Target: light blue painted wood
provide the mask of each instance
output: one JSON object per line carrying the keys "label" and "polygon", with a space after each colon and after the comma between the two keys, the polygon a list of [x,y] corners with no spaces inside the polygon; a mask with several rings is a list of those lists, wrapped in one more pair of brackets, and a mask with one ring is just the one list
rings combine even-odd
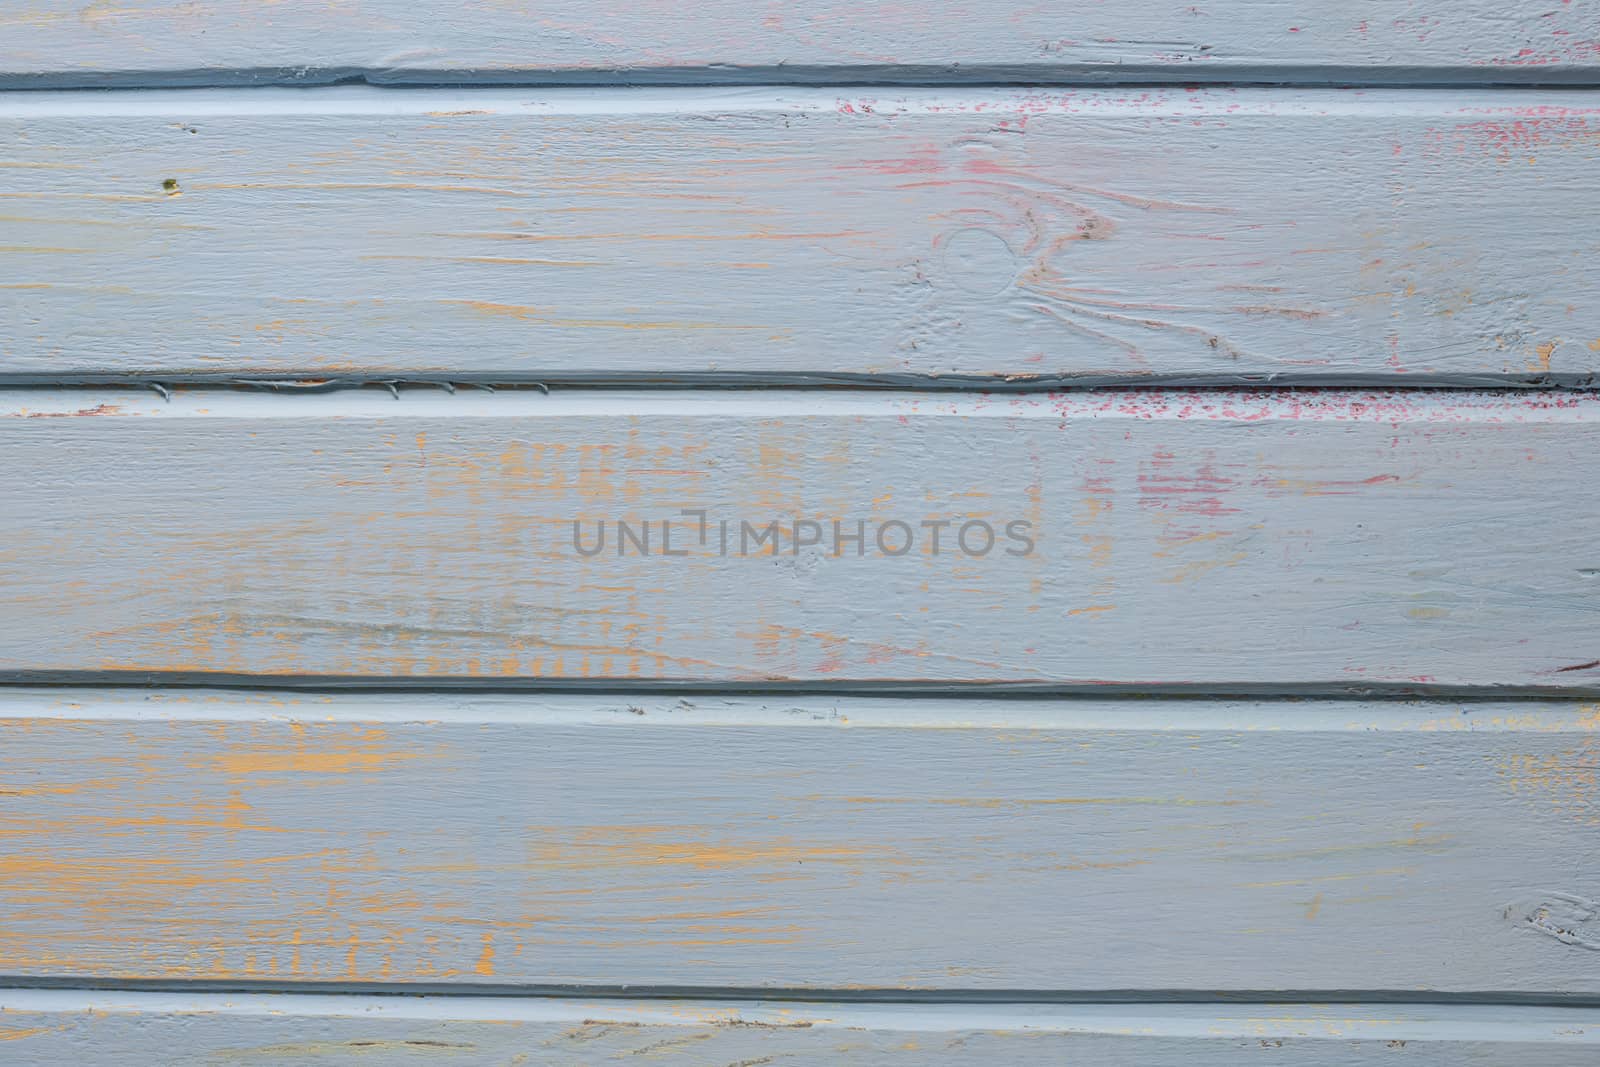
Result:
{"label": "light blue painted wood", "polygon": [[[1596,4],[1362,3],[913,6],[476,4],[21,1],[0,15],[0,85],[705,81],[1247,81],[1474,85],[1470,91],[849,89],[16,93],[0,96],[0,383],[229,378],[1000,384],[1076,381],[1588,384],[1600,358],[1589,211],[1600,112],[1584,92],[1497,92],[1484,84],[1594,84],[1600,61]],[[54,1064],[701,1062],[711,1064],[1451,1064],[1586,1065],[1596,1060],[1591,1009],[1506,1006],[858,1004],[355,995],[380,990],[912,991],[979,1000],[1024,991],[1180,998],[1198,991],[1531,999],[1600,994],[1592,704],[664,697],[230,693],[0,690],[0,973],[28,980],[206,982],[347,990],[347,996],[0,990],[0,1063]],[[264,398],[65,391],[0,396],[0,678],[256,676],[835,684],[1001,682],[1055,686],[1592,688],[1600,666],[1594,610],[1593,398],[1490,394],[1093,394],[1025,398],[767,394]],[[661,522],[689,510],[790,528],[770,557],[670,556]],[[658,524],[649,558],[564,551],[571,520]],[[827,552],[829,524],[858,517],[920,538],[909,555]],[[952,532],[974,522],[1026,529],[1027,553],[968,553]]]}
{"label": "light blue painted wood", "polygon": [[0,380],[79,380],[83,375],[521,380],[730,378],[990,383],[1126,380],[1445,383],[1591,379],[1600,361],[1600,301],[1591,282],[1600,242],[1587,220],[1600,153],[1600,104],[1585,92],[1248,90],[579,90],[393,91],[351,87],[321,90],[11,94],[0,100],[0,133],[10,145],[0,184]]}
{"label": "light blue painted wood", "polygon": [[1595,606],[1600,483],[1583,475],[1600,441],[1600,396],[1464,392],[1100,392],[1014,396],[778,391],[457,393],[427,389],[290,397],[197,390],[165,400],[147,391],[17,391],[0,398],[0,545],[0,672],[136,672],[474,680],[868,684],[1001,682],[1052,687],[1266,685],[1318,691],[1417,686],[1514,686],[1593,691],[1600,673]]}
{"label": "light blue painted wood", "polygon": [[1594,705],[1193,700],[980,701],[932,699],[230,694],[12,690],[0,695],[0,807],[7,846],[0,868],[0,973],[70,980],[133,979],[376,988],[806,990],[920,990],[967,997],[1008,991],[1299,991],[1300,999],[1443,994],[1558,996],[1600,993],[1595,865]]}

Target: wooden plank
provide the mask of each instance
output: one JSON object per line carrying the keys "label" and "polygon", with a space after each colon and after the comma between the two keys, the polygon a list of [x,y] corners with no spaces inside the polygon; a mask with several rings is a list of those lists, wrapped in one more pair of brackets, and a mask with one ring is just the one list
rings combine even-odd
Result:
{"label": "wooden plank", "polygon": [[1590,0],[1543,4],[1497,0],[1290,0],[1271,4],[1229,0],[1198,6],[1174,0],[1128,2],[995,0],[981,4],[851,4],[833,0],[754,4],[715,0],[596,5],[559,0],[446,2],[442,0],[359,0],[332,5],[311,0],[281,0],[267,7],[241,0],[182,5],[168,0],[123,0],[112,7],[73,0],[12,0],[0,21],[0,76],[17,85],[214,84],[221,82],[317,82],[352,76],[396,84],[450,81],[729,79],[807,80],[1206,80],[1593,83],[1600,60],[1600,7]]}
{"label": "wooden plank", "polygon": [[6,844],[0,888],[0,975],[55,978],[503,989],[759,990],[1128,991],[1267,991],[1307,1000],[1445,994],[1568,996],[1600,993],[1595,853],[1597,705],[1134,700],[992,701],[942,699],[220,694],[7,691],[0,709],[0,813]]}
{"label": "wooden plank", "polygon": [[1600,1037],[1600,1017],[1587,1008],[1317,1005],[1106,1005],[1100,1006],[777,1004],[502,998],[418,998],[282,995],[197,995],[11,991],[0,994],[0,1039],[35,1067],[121,1067],[132,1062],[177,1067],[424,1062],[483,1067],[655,1062],[727,1065],[806,1064],[851,1067],[898,1065],[1057,1067],[1064,1063],[1092,1063],[1100,1067],[1221,1067],[1258,1062],[1295,1067],[1514,1063],[1522,1067],[1592,1067]]}
{"label": "wooden plank", "polygon": [[1600,152],[1600,104],[1583,92],[1254,90],[907,91],[893,95],[817,90],[421,91],[346,89],[10,95],[0,108],[10,158],[0,167],[0,373],[13,382],[111,376],[403,377],[506,381],[756,375],[764,380],[1088,380],[1401,382],[1590,381],[1600,363],[1600,299],[1590,281],[1600,233],[1586,223]]}
{"label": "wooden plank", "polygon": [[294,397],[196,389],[165,402],[148,391],[14,391],[0,400],[0,546],[0,678],[111,671],[389,679],[985,683],[1329,689],[1422,685],[1594,688],[1597,681],[1600,482],[1588,475],[1600,437],[1600,395],[1580,393],[1110,391],[1012,396],[799,392],[405,392],[399,401],[378,390]]}

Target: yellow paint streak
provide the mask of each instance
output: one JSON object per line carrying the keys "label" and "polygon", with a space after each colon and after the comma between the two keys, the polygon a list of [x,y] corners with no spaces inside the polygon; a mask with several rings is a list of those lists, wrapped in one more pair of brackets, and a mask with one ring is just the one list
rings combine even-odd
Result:
{"label": "yellow paint streak", "polygon": [[[14,883],[5,899],[12,910],[23,904],[53,901],[70,901],[92,913],[126,909],[131,905],[142,906],[174,890],[193,890],[206,887],[247,884],[257,879],[215,874],[204,864],[191,871],[168,859],[143,860],[124,857],[58,859],[54,857],[14,853],[0,856],[0,879]],[[150,894],[148,898],[139,896],[140,891]]]}
{"label": "yellow paint streak", "polygon": [[370,773],[387,770],[424,757],[426,753],[393,749],[386,746],[386,732],[379,727],[361,727],[354,730],[342,729],[310,739],[304,733],[292,744],[269,742],[233,742],[228,749],[197,760],[198,765],[236,779],[286,773],[307,774],[331,774]]}
{"label": "yellow paint streak", "polygon": [[1353,880],[1372,877],[1408,876],[1416,872],[1414,867],[1399,867],[1358,873],[1318,876],[1301,879],[1247,883],[1242,883],[1241,888],[1270,888],[1298,886],[1324,882]]}
{"label": "yellow paint streak", "polygon": [[0,784],[0,797],[24,797],[69,796],[90,789],[109,789],[118,787],[124,784],[121,779],[86,779],[76,781],[15,786]]}
{"label": "yellow paint streak", "polygon": [[417,759],[419,755],[411,753],[322,752],[272,754],[256,753],[217,756],[213,759],[218,769],[231,776],[241,776],[279,772],[338,774],[386,769],[396,763]]}
{"label": "yellow paint streak", "polygon": [[771,327],[756,325],[738,325],[685,321],[636,321],[605,319],[573,319],[552,317],[540,309],[529,306],[452,299],[440,301],[446,304],[466,307],[483,315],[512,318],[536,324],[570,328],[598,328],[636,330],[732,330],[736,331],[767,330]]}
{"label": "yellow paint streak", "polygon": [[77,194],[42,192],[2,192],[0,198],[8,199],[64,199],[87,200],[107,202],[152,202],[166,199],[165,195],[103,194]]}
{"label": "yellow paint streak", "polygon": [[33,1028],[0,1028],[0,1042],[6,1042],[26,1039],[54,1032],[56,1028],[44,1027],[37,1027]]}
{"label": "yellow paint streak", "polygon": [[[1216,530],[1176,536],[1163,535],[1160,539],[1163,548],[1152,553],[1156,558],[1167,558],[1172,556],[1175,548],[1182,546],[1210,542],[1234,535],[1233,531],[1223,530]],[[1278,485],[1287,486],[1288,482],[1280,480]]]}
{"label": "yellow paint streak", "polygon": [[757,240],[813,240],[860,236],[864,231],[843,231],[816,233],[775,233],[759,231],[733,234],[656,234],[622,233],[568,234],[497,233],[490,232],[441,234],[437,236],[489,240],[545,242],[580,241],[618,241],[711,242]]}
{"label": "yellow paint streak", "polygon": [[[443,1053],[445,1059],[455,1059],[455,1053],[474,1050],[475,1046],[467,1043],[412,1039],[361,1039],[363,1040],[302,1042],[224,1049],[212,1054],[209,1062],[216,1062],[225,1057],[227,1061],[302,1064],[319,1062],[342,1063],[362,1062],[374,1064],[438,1060]],[[521,1058],[505,1061],[509,1064],[522,1064],[528,1062]],[[338,1056],[338,1060],[323,1060],[330,1055]]]}
{"label": "yellow paint streak", "polygon": [[482,950],[474,967],[474,974],[485,977],[492,977],[495,973],[494,963],[495,955],[493,936],[491,932],[485,931],[482,935]]}
{"label": "yellow paint streak", "polygon": [[1453,839],[1452,835],[1440,834],[1424,836],[1420,832],[1424,825],[1419,823],[1414,828],[1417,832],[1410,837],[1364,843],[1329,846],[1318,848],[1252,853],[1237,858],[1259,862],[1263,861],[1280,862],[1298,859],[1403,848],[1437,849],[1450,843]]}
{"label": "yellow paint streak", "polygon": [[281,190],[375,190],[441,192],[459,192],[514,197],[522,197],[528,194],[519,191],[477,186],[442,184],[333,182],[321,183],[293,183],[247,182],[243,183],[210,183],[191,185],[190,189],[226,190],[276,189]]}
{"label": "yellow paint streak", "polygon": [[890,849],[795,842],[788,837],[746,842],[700,839],[692,828],[637,826],[594,826],[575,831],[565,828],[532,828],[539,838],[528,850],[530,862],[542,868],[566,868],[590,871],[605,867],[692,868],[711,871],[811,863],[901,862]]}
{"label": "yellow paint streak", "polygon": [[1181,797],[1156,797],[1146,796],[1112,797],[1012,798],[969,798],[947,797],[905,798],[853,796],[841,798],[845,803],[865,805],[899,805],[922,804],[989,809],[1019,808],[1052,806],[1123,805],[1155,805],[1189,807],[1216,806],[1239,806],[1249,802],[1241,800],[1199,800]]}
{"label": "yellow paint streak", "polygon": [[1239,552],[1222,558],[1193,561],[1178,568],[1169,575],[1161,579],[1164,584],[1179,584],[1197,579],[1214,570],[1235,566],[1250,557],[1247,552]]}
{"label": "yellow paint streak", "polygon": [[1418,724],[1417,729],[1424,732],[1447,731],[1468,731],[1478,729],[1510,730],[1538,732],[1600,732],[1600,704],[1587,704],[1576,707],[1576,718],[1561,716],[1547,718],[1536,715],[1505,715],[1480,718],[1459,713],[1446,717],[1426,720]]}
{"label": "yellow paint streak", "polygon": [[1600,777],[1600,763],[1592,738],[1584,738],[1581,746],[1558,753],[1515,754],[1496,761],[1497,771],[1513,795],[1539,798],[1557,808],[1571,808],[1588,817]]}
{"label": "yellow paint streak", "polygon": [[489,264],[531,265],[561,267],[607,266],[605,261],[579,261],[505,257],[453,256],[449,257],[435,256],[388,254],[380,255],[375,254],[359,256],[360,261],[414,261]]}

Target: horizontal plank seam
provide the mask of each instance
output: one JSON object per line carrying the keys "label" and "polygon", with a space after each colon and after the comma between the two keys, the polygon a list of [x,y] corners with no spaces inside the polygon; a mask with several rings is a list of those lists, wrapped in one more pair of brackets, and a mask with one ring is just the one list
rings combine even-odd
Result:
{"label": "horizontal plank seam", "polygon": [[1403,989],[1393,990],[1307,989],[1223,991],[1184,989],[1158,990],[1091,989],[1077,990],[1021,989],[861,989],[735,986],[511,984],[473,983],[283,982],[236,980],[113,979],[86,975],[58,978],[0,975],[0,1004],[7,990],[71,990],[108,993],[234,994],[309,994],[360,997],[513,997],[526,999],[681,1000],[863,1004],[1074,1004],[1229,1005],[1350,1004],[1473,1005],[1517,1007],[1600,1007],[1600,993],[1490,991],[1454,992]]}
{"label": "horizontal plank seam", "polygon": [[0,670],[0,693],[9,688],[141,688],[412,693],[539,693],[758,696],[772,694],[832,696],[888,696],[914,698],[1019,698],[1143,697],[1177,699],[1284,698],[1342,700],[1361,699],[1487,701],[1511,699],[1560,701],[1600,699],[1600,685],[1468,685],[1332,681],[1281,683],[1218,682],[1214,683],[915,681],[887,680],[750,680],[716,681],[685,678],[593,679],[571,678],[463,678],[444,676],[354,676],[319,674],[279,675],[223,672],[52,670]]}
{"label": "horizontal plank seam", "polygon": [[1235,63],[1210,77],[1191,66],[1178,70],[1159,65],[1122,64],[1111,67],[1090,64],[878,65],[778,65],[594,68],[582,69],[531,68],[507,71],[345,67],[206,68],[168,71],[34,72],[0,75],[0,91],[58,91],[118,89],[321,87],[356,85],[401,89],[616,87],[687,88],[769,86],[820,88],[1079,87],[1136,89],[1190,84],[1221,88],[1331,87],[1405,89],[1524,89],[1600,87],[1600,66],[1501,68],[1491,73],[1480,66],[1405,67],[1304,64],[1280,67]]}
{"label": "horizontal plank seam", "polygon": [[[1075,417],[1148,421],[1152,416],[1180,421],[1348,421],[1352,404],[1374,421],[1502,424],[1507,420],[1543,423],[1594,421],[1595,390],[1568,391],[1558,400],[1545,400],[1536,389],[1448,388],[1392,382],[1366,386],[1273,386],[1214,383],[1181,387],[1144,384],[1044,391],[1073,401],[1070,408],[1017,395],[1009,406],[985,402],[992,389],[945,391],[935,406],[911,409],[926,398],[915,390],[838,388],[821,390],[796,388],[656,389],[629,387],[564,389],[554,400],[550,388],[488,390],[420,390],[407,396],[410,407],[392,408],[388,398],[400,396],[399,386],[342,394],[337,404],[327,391],[218,388],[207,385],[139,389],[104,386],[0,386],[0,416],[86,415],[116,419],[141,418],[268,419],[293,418],[388,419],[394,416],[517,419],[552,416],[617,418],[634,416],[853,417],[952,416],[1003,419],[1034,418],[1052,422]],[[1174,411],[1147,406],[1170,392],[1195,401]],[[1234,403],[1254,405],[1247,413],[1230,410]]]}
{"label": "horizontal plank seam", "polygon": [[535,390],[548,393],[555,389],[659,391],[690,391],[698,389],[767,391],[839,389],[942,392],[1059,392],[1113,388],[1225,389],[1262,387],[1308,389],[1362,388],[1414,392],[1433,390],[1600,390],[1600,372],[1505,374],[1476,373],[1430,374],[1414,384],[1381,374],[1256,373],[1176,374],[990,375],[800,372],[714,372],[661,374],[633,372],[531,374],[472,372],[429,375],[330,377],[307,370],[296,374],[224,375],[189,373],[139,375],[0,373],[0,389],[71,389],[124,388],[148,390],[165,397],[178,388],[302,395],[355,390],[383,390],[394,394],[406,389]]}
{"label": "horizontal plank seam", "polygon": [[[1234,119],[1256,115],[1318,120],[1371,115],[1480,117],[1483,107],[1498,106],[1514,111],[1536,104],[1588,111],[1600,102],[1600,69],[1597,65],[1594,85],[1370,85],[1207,82],[971,83],[873,86],[842,82],[808,85],[761,82],[732,85],[509,85],[491,84],[394,86],[353,83],[306,86],[255,85],[170,88],[156,85],[127,89],[7,90],[6,75],[0,73],[0,117],[93,119],[175,115],[191,118],[301,116],[344,116],[374,118],[437,117],[436,112],[470,106],[496,117],[548,119],[605,116],[714,116],[729,113],[847,115],[859,120],[988,112],[998,107],[1027,106],[1031,114],[1093,119],[1120,116],[1190,119],[1209,113]],[[1463,98],[1483,97],[1464,111]],[[839,97],[862,89],[871,95]]]}

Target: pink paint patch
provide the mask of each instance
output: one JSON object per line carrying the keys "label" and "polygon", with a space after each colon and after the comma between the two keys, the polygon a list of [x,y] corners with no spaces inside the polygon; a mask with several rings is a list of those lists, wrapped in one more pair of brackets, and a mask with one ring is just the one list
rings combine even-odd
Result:
{"label": "pink paint patch", "polygon": [[1085,393],[1024,394],[1008,397],[1004,409],[1013,415],[1047,414],[1063,420],[1082,419],[1180,420],[1248,422],[1275,420],[1389,423],[1396,426],[1412,423],[1438,424],[1600,422],[1600,394],[1512,391],[1292,389],[1272,390],[1184,390],[1128,388]]}
{"label": "pink paint patch", "polygon": [[1141,494],[1140,504],[1145,507],[1213,517],[1237,513],[1239,509],[1227,506],[1223,499],[1225,494],[1239,485],[1238,481],[1219,472],[1213,458],[1199,464],[1192,473],[1176,470],[1176,455],[1170,452],[1156,451],[1148,461],[1142,464],[1136,478]]}

